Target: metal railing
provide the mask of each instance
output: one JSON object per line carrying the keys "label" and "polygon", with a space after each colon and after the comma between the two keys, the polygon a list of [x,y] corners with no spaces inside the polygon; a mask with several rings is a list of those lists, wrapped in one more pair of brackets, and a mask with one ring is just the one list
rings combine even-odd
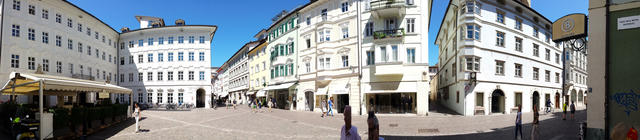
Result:
{"label": "metal railing", "polygon": [[378,1],[374,1],[370,2],[370,6],[372,10],[378,9],[391,8],[398,8],[407,6],[407,4],[405,0],[376,0]]}
{"label": "metal railing", "polygon": [[378,39],[393,38],[403,37],[405,33],[403,28],[398,28],[400,29],[383,30],[375,31],[374,34],[374,39]]}

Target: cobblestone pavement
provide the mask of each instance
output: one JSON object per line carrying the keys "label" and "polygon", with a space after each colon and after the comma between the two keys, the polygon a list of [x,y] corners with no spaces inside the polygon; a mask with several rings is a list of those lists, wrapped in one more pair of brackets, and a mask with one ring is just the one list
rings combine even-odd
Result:
{"label": "cobblestone pavement", "polygon": [[[190,111],[151,111],[147,110],[142,112],[141,128],[145,132],[134,133],[135,123],[124,123],[107,129],[90,136],[89,139],[130,139],[134,140],[145,139],[155,140],[162,139],[219,139],[223,140],[248,139],[338,139],[341,127],[344,123],[342,115],[321,118],[319,113],[297,111],[275,110],[271,112],[254,113],[245,105],[236,110],[228,110],[224,108],[212,109],[197,109]],[[515,115],[465,116],[454,115],[440,116],[388,115],[379,115],[380,129],[380,135],[388,139],[513,139]],[[586,120],[586,111],[581,110],[576,113],[576,120],[561,120],[561,112],[550,114],[540,114],[542,139],[575,139],[578,129],[577,122]],[[360,135],[364,140],[367,136],[366,116],[354,116],[352,124],[357,127]],[[532,117],[532,113],[524,113],[523,118],[525,139],[529,139],[530,134]]]}

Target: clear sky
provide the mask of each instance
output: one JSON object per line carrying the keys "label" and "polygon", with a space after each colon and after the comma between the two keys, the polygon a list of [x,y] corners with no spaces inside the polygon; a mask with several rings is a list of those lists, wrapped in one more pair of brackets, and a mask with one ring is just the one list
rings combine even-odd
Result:
{"label": "clear sky", "polygon": [[[576,13],[581,13],[588,14],[588,0],[530,0],[533,2],[531,4],[532,8],[553,22],[559,18],[569,14]],[[433,3],[429,33],[429,65],[435,65],[438,61],[438,46],[434,44],[437,33],[438,33],[443,16],[449,2],[449,0],[434,0]]]}
{"label": "clear sky", "polygon": [[[306,4],[310,0],[181,0],[177,1],[167,0],[68,0],[71,2],[94,15],[118,31],[123,27],[129,27],[131,30],[140,28],[134,16],[139,15],[160,17],[164,18],[166,25],[173,25],[175,20],[180,18],[185,20],[186,24],[213,25],[217,25],[219,28],[214,37],[212,47],[212,66],[220,66],[227,60],[243,45],[248,42],[254,40],[253,37],[257,32],[268,27],[272,23],[270,19],[283,10],[291,11],[297,7]],[[587,13],[588,4],[588,0],[532,0],[532,7],[549,19],[553,21],[565,15],[573,13]],[[434,0],[430,23],[429,40],[429,64],[434,66],[437,62],[438,54],[437,46],[433,44],[449,0]]]}

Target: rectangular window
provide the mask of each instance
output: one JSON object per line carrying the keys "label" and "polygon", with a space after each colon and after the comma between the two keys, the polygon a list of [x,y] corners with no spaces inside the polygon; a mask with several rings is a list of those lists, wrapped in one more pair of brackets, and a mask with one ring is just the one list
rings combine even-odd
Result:
{"label": "rectangular window", "polygon": [[153,54],[149,53],[151,54],[148,54],[148,62],[153,62]]}
{"label": "rectangular window", "polygon": [[392,55],[391,57],[393,62],[397,62],[398,60],[398,47],[397,45],[393,45],[391,46],[392,50]]}
{"label": "rectangular window", "polygon": [[20,7],[21,3],[20,5],[21,1],[19,0],[13,0],[13,9],[19,11],[20,11]]}
{"label": "rectangular window", "polygon": [[62,41],[61,37],[62,36],[56,36],[56,46],[61,47],[61,39]]}
{"label": "rectangular window", "polygon": [[58,73],[62,73],[62,62],[58,61],[56,63],[56,72]]}
{"label": "rectangular window", "polygon": [[199,42],[200,44],[204,44],[205,42],[205,37],[203,36],[199,36]]}
{"label": "rectangular window", "polygon": [[178,36],[178,43],[180,44],[184,43],[184,36]]}
{"label": "rectangular window", "polygon": [[35,11],[36,7],[32,5],[27,6],[29,7],[28,12],[29,14],[34,15],[35,15]]}
{"label": "rectangular window", "polygon": [[42,66],[42,70],[46,72],[49,72],[49,60],[47,59],[43,59]]}
{"label": "rectangular window", "polygon": [[147,103],[152,103],[152,95],[154,94],[150,93],[147,93]]}
{"label": "rectangular window", "polygon": [[144,55],[140,54],[138,56],[138,63],[143,63],[143,56]]}
{"label": "rectangular window", "polygon": [[483,103],[484,99],[484,94],[481,92],[477,92],[476,95],[476,106],[481,107],[485,106],[484,105]]}
{"label": "rectangular window", "polygon": [[188,39],[189,44],[193,44],[194,42],[194,38],[195,40],[194,36],[189,36]]}
{"label": "rectangular window", "polygon": [[548,61],[550,61],[550,49],[545,49],[545,59]]}
{"label": "rectangular window", "polygon": [[178,52],[178,61],[183,61],[183,52]]}
{"label": "rectangular window", "polygon": [[560,74],[556,72],[555,75],[555,83],[559,83],[560,75]]}
{"label": "rectangular window", "polygon": [[124,65],[125,63],[125,58],[124,57],[120,57],[120,65]]}
{"label": "rectangular window", "polygon": [[148,38],[148,45],[153,45],[154,38]]}
{"label": "rectangular window", "polygon": [[12,36],[16,37],[20,37],[20,25],[13,24],[12,27]]}
{"label": "rectangular window", "polygon": [[83,29],[82,24],[78,23],[77,25],[77,29],[79,32],[83,32],[82,29]]}
{"label": "rectangular window", "polygon": [[168,55],[168,60],[169,62],[173,62],[173,52],[169,52]]}
{"label": "rectangular window", "polygon": [[158,40],[158,44],[160,45],[164,44],[164,37],[159,37]]}
{"label": "rectangular window", "polygon": [[331,60],[330,62],[331,59],[329,58],[325,58],[325,69],[330,69],[331,67],[331,62],[330,64]]}
{"label": "rectangular window", "polygon": [[175,37],[168,37],[168,44],[173,44],[174,38]]}
{"label": "rectangular window", "polygon": [[163,103],[162,99],[163,97],[163,93],[157,93],[157,103]]}
{"label": "rectangular window", "polygon": [[11,57],[11,68],[19,68],[19,55],[12,54]]}
{"label": "rectangular window", "polygon": [[205,80],[205,72],[204,71],[200,71],[199,74],[199,80]]}
{"label": "rectangular window", "polygon": [[504,76],[504,61],[502,61],[496,60],[496,70],[495,74],[497,75]]}
{"label": "rectangular window", "polygon": [[533,46],[533,56],[534,56],[538,57],[539,55],[539,45],[534,43]]}
{"label": "rectangular window", "polygon": [[28,40],[36,41],[35,40],[35,30],[31,28],[29,28],[28,31]]}
{"label": "rectangular window", "polygon": [[534,27],[533,32],[533,36],[537,38],[539,37],[539,31],[537,27]]}
{"label": "rectangular window", "polygon": [[550,43],[550,41],[551,35],[549,33],[545,33],[545,41],[546,43]]}
{"label": "rectangular window", "polygon": [[144,40],[140,39],[139,41],[138,39],[138,47],[140,47],[144,46]]}
{"label": "rectangular window", "polygon": [[318,63],[319,65],[318,69],[324,69],[324,58],[320,58]]}
{"label": "rectangular window", "polygon": [[91,28],[87,28],[87,33],[86,31],[87,36],[91,36]]}
{"label": "rectangular window", "polygon": [[381,51],[380,55],[381,53],[381,59],[380,57],[381,62],[386,62],[388,61],[387,50],[386,52],[386,47],[380,47],[380,53]]}
{"label": "rectangular window", "polygon": [[406,29],[408,33],[414,33],[415,31],[415,18],[407,18],[407,29]]}
{"label": "rectangular window", "polygon": [[469,24],[471,25],[467,25],[466,33],[467,35],[466,34],[466,39],[472,39],[479,40],[480,38],[480,31],[481,27],[477,25],[473,24]]}
{"label": "rectangular window", "polygon": [[79,42],[78,43],[77,49],[79,53],[83,53],[83,44]]}
{"label": "rectangular window", "polygon": [[163,53],[158,53],[158,62],[163,62],[164,61],[163,57]]}
{"label": "rectangular window", "polygon": [[133,64],[134,62],[134,58],[133,57],[135,56],[129,56],[129,64]]}
{"label": "rectangular window", "polygon": [[372,22],[367,22],[365,26],[365,36],[373,36],[374,32],[374,25],[373,27],[374,23]]}
{"label": "rectangular window", "polygon": [[545,70],[545,80],[546,82],[550,82],[550,71],[549,70]]}
{"label": "rectangular window", "polygon": [[167,80],[172,81],[173,79],[173,71],[169,71],[167,74],[168,78],[167,76]]}
{"label": "rectangular window", "polygon": [[56,14],[56,22],[60,24],[61,24],[61,15],[60,14]]}
{"label": "rectangular window", "polygon": [[496,45],[497,46],[504,47],[505,37],[505,33],[503,32],[495,31],[497,32]]}
{"label": "rectangular window", "polygon": [[533,80],[539,80],[539,68],[534,67],[533,70]]}
{"label": "rectangular window", "polygon": [[560,59],[560,54],[559,53],[555,53],[555,62],[558,64],[561,62],[559,61]]}
{"label": "rectangular window", "polygon": [[347,12],[349,7],[349,3],[348,2],[345,2],[341,3],[341,8],[342,12]]}
{"label": "rectangular window", "polygon": [[[120,74],[120,78],[119,78],[121,83],[124,83],[125,81],[125,75],[124,74]],[[90,74],[91,76],[91,70],[89,70]]]}
{"label": "rectangular window", "polygon": [[68,17],[67,21],[67,25],[70,29],[71,28],[73,27],[73,23],[72,19],[69,19]]}
{"label": "rectangular window", "polygon": [[178,80],[183,80],[183,75],[184,77],[183,71],[178,71],[177,75],[178,73]]}
{"label": "rectangular window", "polygon": [[522,64],[515,63],[515,77],[523,78],[522,77]]}
{"label": "rectangular window", "polygon": [[415,63],[415,48],[407,48],[407,63]]}
{"label": "rectangular window", "polygon": [[328,17],[327,13],[327,9],[322,9],[321,11],[321,15],[322,21],[326,21]]}
{"label": "rectangular window", "polygon": [[157,72],[157,79],[158,81],[162,81],[163,79],[163,72]]}
{"label": "rectangular window", "polygon": [[374,65],[375,63],[375,55],[374,51],[368,51],[366,52],[367,56],[366,62],[367,60],[367,65]]}
{"label": "rectangular window", "polygon": [[151,72],[147,72],[147,81],[153,81],[153,73]]}
{"label": "rectangular window", "polygon": [[514,107],[517,107],[522,105],[522,93],[518,92],[515,93],[515,97],[514,101],[515,99],[514,103],[515,101]]}
{"label": "rectangular window", "polygon": [[515,22],[516,20],[515,29],[520,30],[522,30],[522,19],[518,18],[516,18]]}
{"label": "rectangular window", "polygon": [[505,12],[501,11],[502,10],[497,10],[497,16],[496,21],[503,24],[506,22],[504,22],[505,16]]}
{"label": "rectangular window", "polygon": [[183,103],[183,93],[178,93],[178,103],[181,104]]}
{"label": "rectangular window", "polygon": [[42,12],[42,18],[44,19],[48,19],[48,14],[49,16],[48,10],[43,9]]}
{"label": "rectangular window", "polygon": [[311,46],[311,42],[309,38],[307,38],[306,41],[307,48],[310,48]]}
{"label": "rectangular window", "polygon": [[465,58],[466,62],[466,70],[469,71],[479,71],[480,63],[480,57],[479,57],[470,56]]}
{"label": "rectangular window", "polygon": [[194,52],[189,52],[188,55],[189,55],[188,58],[189,56],[189,61],[194,61]]}
{"label": "rectangular window", "polygon": [[515,37],[515,50],[519,52],[522,52],[522,43],[523,39],[518,37]]}
{"label": "rectangular window", "polygon": [[188,76],[189,80],[194,80],[194,71],[190,71],[188,72],[189,76],[188,74],[189,78]]}
{"label": "rectangular window", "polygon": [[46,32],[42,32],[42,43],[48,44],[49,42],[49,34]]}
{"label": "rectangular window", "polygon": [[348,57],[349,56],[346,55],[342,56],[342,66],[345,67],[349,67],[349,64]]}
{"label": "rectangular window", "polygon": [[68,49],[72,50],[73,48],[73,40],[69,39],[68,40]]}
{"label": "rectangular window", "polygon": [[167,96],[168,94],[167,99],[167,103],[173,103],[173,93],[168,93]]}
{"label": "rectangular window", "polygon": [[70,74],[74,75],[73,74],[74,72],[74,68],[73,64],[69,63],[69,68]]}
{"label": "rectangular window", "polygon": [[343,29],[342,30],[343,38],[348,38],[349,36],[348,31],[348,27],[346,26],[341,28]]}
{"label": "rectangular window", "polygon": [[203,52],[199,52],[199,61],[205,61],[205,53]]}
{"label": "rectangular window", "polygon": [[310,72],[311,71],[311,67],[310,62],[306,62],[305,64],[306,72]]}

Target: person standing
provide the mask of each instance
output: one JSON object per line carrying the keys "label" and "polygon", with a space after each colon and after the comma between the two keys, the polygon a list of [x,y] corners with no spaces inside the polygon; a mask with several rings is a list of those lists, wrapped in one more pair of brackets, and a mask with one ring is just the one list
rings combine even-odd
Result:
{"label": "person standing", "polygon": [[233,101],[233,106],[234,110],[236,110],[236,106],[237,102],[234,98]]}
{"label": "person standing", "polygon": [[520,135],[520,139],[523,139],[522,130],[522,114],[521,105],[518,105],[518,110],[515,123],[515,139],[513,140],[517,140],[518,138],[518,132]]}
{"label": "person standing", "polygon": [[361,138],[358,133],[357,127],[351,125],[351,107],[348,105],[346,105],[344,111],[344,120],[345,124],[343,125],[341,129],[340,140],[360,140]]}
{"label": "person standing", "polygon": [[140,124],[139,126],[140,114],[140,108],[138,104],[138,103],[133,104],[135,105],[134,112],[133,116],[135,117],[135,133],[138,133],[139,132]]}
{"label": "person standing", "polygon": [[273,103],[270,99],[268,102],[269,112],[272,112],[272,109]]}
{"label": "person standing", "polygon": [[570,104],[571,118],[573,120],[575,120],[575,117],[574,116],[576,108],[575,107],[575,101],[572,101],[571,106]]}
{"label": "person standing", "polygon": [[384,138],[380,137],[379,134],[379,122],[373,111],[369,111],[369,115],[367,120],[368,126],[368,139],[371,140],[384,140]]}
{"label": "person standing", "polygon": [[332,102],[333,98],[334,97],[330,97],[330,99],[328,101],[328,111],[327,116],[328,116],[330,112],[332,117],[334,116],[333,113],[333,109],[332,111],[333,105],[333,100]]}
{"label": "person standing", "polygon": [[322,113],[321,117],[324,117],[326,113],[327,109],[327,104],[325,99],[324,98],[321,102],[321,109]]}
{"label": "person standing", "polygon": [[562,120],[566,120],[567,108],[567,104],[566,100],[563,104],[563,108],[561,109],[563,109],[563,113]]}
{"label": "person standing", "polygon": [[539,116],[538,109],[537,105],[534,105],[533,110],[533,120],[532,125],[531,140],[535,140],[539,139]]}

